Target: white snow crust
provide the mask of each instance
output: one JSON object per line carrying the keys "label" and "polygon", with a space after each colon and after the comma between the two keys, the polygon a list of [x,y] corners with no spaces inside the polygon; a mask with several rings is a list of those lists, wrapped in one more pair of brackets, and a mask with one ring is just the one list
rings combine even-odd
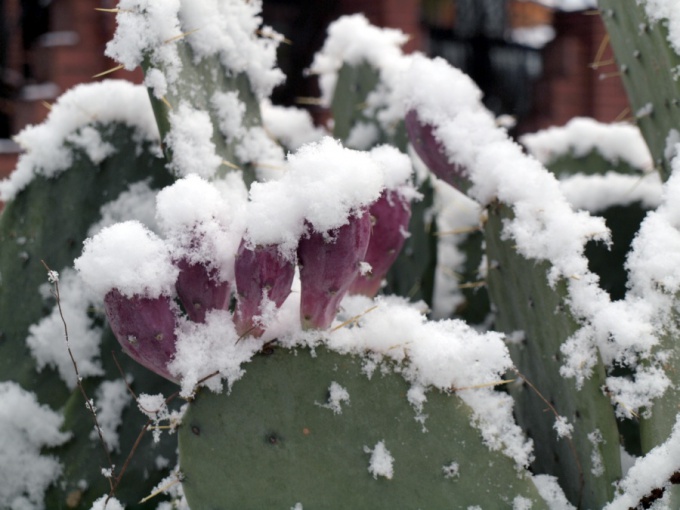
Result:
{"label": "white snow crust", "polygon": [[319,75],[319,83],[321,90],[323,103],[329,107],[337,80],[337,74],[344,64],[356,66],[366,61],[382,73],[387,72],[395,65],[399,66],[402,59],[401,46],[409,39],[401,30],[380,28],[370,25],[364,14],[355,14],[348,16],[343,16],[329,25],[327,36],[322,49],[316,55],[310,68],[311,72]]}
{"label": "white snow crust", "polygon": [[173,265],[167,244],[140,223],[134,220],[116,224],[103,230],[98,234],[85,241],[83,254],[74,261],[74,266],[84,280],[97,295],[102,297],[112,289],[116,289],[124,295],[130,297],[136,295],[153,298],[163,295],[170,296],[174,294],[174,288],[179,270]]}
{"label": "white snow crust", "polygon": [[40,404],[34,394],[25,390],[13,382],[0,382],[0,400],[3,404],[0,408],[0,464],[0,507],[15,510],[42,510],[44,506],[43,497],[47,488],[56,481],[63,469],[57,458],[41,454],[41,448],[58,446],[69,440],[70,434],[59,431],[63,421],[63,417],[46,406]]}
{"label": "white snow crust", "polygon": [[[126,383],[123,379],[108,381],[103,381],[97,389],[95,399],[95,405],[97,412],[97,420],[105,443],[109,451],[113,451],[120,452],[120,447],[118,429],[122,423],[122,413],[132,400],[132,397],[128,391]],[[98,431],[94,427],[90,434],[90,439],[94,441],[99,441]]]}
{"label": "white snow crust", "polygon": [[650,493],[654,488],[663,488],[667,489],[671,487],[669,480],[672,474],[680,469],[680,413],[676,418],[676,422],[668,439],[662,444],[654,448],[645,456],[637,459],[626,475],[617,486],[617,495],[613,501],[606,506],[604,510],[625,510],[636,507],[642,498]]}
{"label": "white snow crust", "polygon": [[71,390],[76,387],[77,381],[73,363],[67,349],[63,320],[67,322],[69,337],[68,345],[78,366],[80,376],[84,378],[103,375],[100,357],[101,329],[93,325],[87,310],[97,302],[78,274],[71,267],[63,270],[59,282],[61,307],[64,319],[62,320],[58,307],[54,306],[51,313],[29,328],[29,334],[26,341],[39,371],[48,366],[56,368],[61,378]]}
{"label": "white snow crust", "polygon": [[264,127],[274,138],[278,140],[290,151],[295,151],[305,144],[319,141],[323,137],[328,135],[327,131],[321,127],[315,126],[312,118],[309,112],[300,108],[273,105],[270,101],[265,100],[261,102],[261,110]]}
{"label": "white snow crust", "polygon": [[637,3],[644,5],[645,11],[651,22],[663,22],[667,27],[669,32],[668,39],[675,52],[680,56],[680,5],[674,0],[637,0]]}
{"label": "white snow crust", "polygon": [[385,446],[384,441],[379,441],[372,449],[367,446],[364,446],[364,452],[371,454],[368,470],[376,480],[379,475],[388,479],[392,479],[394,472],[394,459],[389,451]]}
{"label": "white snow crust", "polygon": [[158,131],[145,88],[120,80],[107,80],[101,82],[77,85],[65,93],[54,103],[46,121],[39,125],[27,127],[14,138],[25,152],[20,156],[15,171],[6,179],[0,182],[0,200],[8,201],[31,182],[35,175],[52,177],[69,168],[73,161],[73,147],[81,148],[96,163],[114,152],[114,147],[102,142],[98,132],[90,126],[95,123],[121,122],[135,129],[135,141],[157,142],[159,138]]}
{"label": "white snow crust", "polygon": [[241,239],[241,230],[237,225],[234,218],[245,205],[245,196],[241,197],[243,204],[233,201],[228,202],[219,189],[195,174],[191,174],[160,191],[156,198],[156,217],[161,230],[164,235],[174,260],[184,259],[193,264],[203,264],[209,269],[216,269],[220,281],[232,281],[234,276],[234,257]]}
{"label": "white snow crust", "polygon": [[182,65],[176,45],[188,41],[196,61],[216,55],[227,71],[234,74],[246,72],[258,97],[267,97],[273,88],[285,78],[281,71],[274,67],[278,37],[259,37],[257,33],[262,21],[260,15],[262,4],[261,0],[207,0],[199,2],[172,0],[157,2],[150,0],[119,0],[116,18],[117,28],[113,38],[107,45],[105,54],[121,63],[126,69],[131,70],[139,66],[145,57],[150,59],[151,66],[163,74],[151,74],[148,85],[152,86],[157,97],[162,97],[169,86],[173,87],[182,69]]}
{"label": "white snow crust", "polygon": [[585,156],[594,151],[613,164],[623,161],[642,172],[648,172],[655,168],[650,153],[638,127],[624,123],[604,124],[589,118],[579,117],[570,120],[566,125],[559,127],[552,127],[535,133],[523,135],[521,141],[531,154],[544,164],[548,165],[561,156],[572,155],[577,158]]}

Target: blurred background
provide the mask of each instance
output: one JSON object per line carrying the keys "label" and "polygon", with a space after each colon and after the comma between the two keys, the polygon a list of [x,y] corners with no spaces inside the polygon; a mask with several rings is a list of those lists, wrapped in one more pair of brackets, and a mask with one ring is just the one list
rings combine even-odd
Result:
{"label": "blurred background", "polygon": [[[587,116],[603,122],[630,120],[630,109],[608,43],[606,32],[592,0],[343,0],[263,0],[263,20],[292,42],[279,47],[279,65],[288,77],[286,83],[274,90],[273,103],[305,107],[320,121],[326,118],[321,108],[299,99],[318,96],[315,79],[303,73],[323,43],[328,24],[341,15],[362,12],[375,25],[400,29],[411,36],[405,51],[419,51],[444,58],[470,75],[483,90],[486,104],[495,114],[512,116],[516,122],[510,133],[518,135],[555,125],[562,125],[575,116]],[[48,114],[51,103],[63,92],[76,84],[110,78],[125,79],[139,83],[142,79],[141,71],[118,70],[98,78],[94,76],[115,67],[117,63],[104,56],[104,49],[115,28],[115,14],[98,10],[115,8],[116,0],[0,0],[0,179],[14,168],[20,149],[11,138],[27,125],[41,122]]]}

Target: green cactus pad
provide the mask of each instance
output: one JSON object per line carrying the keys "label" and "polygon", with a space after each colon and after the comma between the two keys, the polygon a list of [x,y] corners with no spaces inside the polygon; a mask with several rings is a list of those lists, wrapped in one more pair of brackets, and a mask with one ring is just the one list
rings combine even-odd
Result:
{"label": "green cactus pad", "polygon": [[[579,328],[567,308],[565,284],[560,282],[554,289],[547,284],[547,264],[525,259],[516,252],[510,240],[503,240],[501,236],[503,221],[512,217],[509,207],[495,204],[489,207],[485,231],[489,265],[487,281],[490,296],[496,310],[495,328],[508,334],[523,331],[524,340],[508,345],[517,369],[541,393],[541,397],[526,383],[519,382],[509,388],[516,402],[516,414],[518,421],[537,445],[534,472],[556,475],[567,496],[573,504],[583,508],[602,508],[614,494],[613,483],[621,477],[618,432],[613,410],[608,399],[601,391],[605,377],[602,362],[596,365],[594,373],[584,384],[582,390],[577,390],[575,382],[560,375],[561,358],[560,345]],[[555,415],[550,411],[547,402],[574,427],[571,444],[566,438],[559,439],[554,429]],[[602,439],[596,448],[602,467],[602,474],[598,475],[593,455],[595,445],[587,436],[598,429]]]}
{"label": "green cactus pad", "polygon": [[[164,101],[154,96],[150,89],[149,95],[161,136],[163,140],[170,130],[169,113],[182,102],[188,103],[192,108],[207,111],[214,128],[212,139],[217,153],[226,163],[240,167],[243,171],[244,179],[248,185],[255,180],[255,171],[252,165],[242,162],[235,152],[241,140],[227,140],[218,129],[219,118],[210,101],[215,92],[237,92],[239,100],[245,105],[242,124],[246,128],[261,126],[262,122],[259,103],[253,91],[248,77],[244,73],[234,74],[226,71],[217,56],[205,57],[198,61],[194,57],[191,47],[184,39],[175,44],[182,63],[182,67],[174,87],[174,91],[167,94]],[[147,73],[152,67],[149,62],[145,61],[142,66]],[[232,168],[226,164],[221,167],[223,175]],[[172,155],[166,146],[166,156],[171,161]]]}
{"label": "green cactus pad", "polygon": [[623,2],[619,0],[600,0],[599,9],[610,37],[610,43],[614,51],[636,121],[651,152],[655,163],[665,181],[671,173],[670,160],[671,155],[667,151],[670,134],[676,132],[676,144],[680,139],[680,82],[677,78],[680,68],[680,57],[671,47],[668,41],[668,28],[662,23],[651,23],[647,17],[641,2]]}
{"label": "green cactus pad", "polygon": [[[109,491],[108,481],[100,474],[101,468],[109,467],[99,440],[88,439],[94,423],[78,390],[69,390],[56,371],[48,367],[39,373],[26,343],[29,327],[51,311],[53,304],[45,303],[38,289],[48,281],[41,259],[57,272],[70,266],[80,253],[90,225],[99,219],[101,206],[114,199],[132,183],[148,178],[154,188],[170,183],[172,179],[165,169],[165,161],[157,157],[147,143],[138,147],[134,130],[124,125],[115,124],[103,126],[95,124],[104,142],[108,142],[117,148],[116,152],[96,166],[83,152],[75,151],[72,167],[51,179],[37,177],[7,205],[0,218],[0,316],[4,318],[0,326],[0,380],[13,380],[36,394],[40,402],[63,412],[65,416],[64,430],[73,431],[73,439],[49,453],[58,455],[65,469],[62,477],[47,495],[47,508],[64,508],[68,497],[77,504],[71,508],[90,508],[92,501]],[[146,392],[172,392],[174,386],[139,366],[122,353],[111,333],[107,331],[101,343],[101,358],[106,380],[120,379],[120,374],[110,353],[114,350],[125,372],[133,376],[135,386]],[[142,499],[162,474],[150,468],[159,454],[171,460],[175,457],[173,445],[166,442],[156,448],[146,447],[138,452],[126,475],[129,482],[123,484],[120,494],[130,501]],[[133,404],[124,413],[124,429],[120,430],[121,455],[114,455],[114,463],[120,467],[146,420]],[[94,398],[96,390],[102,379],[90,378],[85,380],[89,398]],[[149,473],[148,485],[139,482],[147,469]],[[64,337],[60,335],[53,340],[66,347]],[[82,480],[88,484],[85,492],[78,483]]]}
{"label": "green cactus pad", "polygon": [[[531,509],[546,508],[530,478],[518,473],[513,461],[499,452],[492,452],[482,442],[480,433],[470,425],[470,410],[457,396],[431,391],[423,410],[427,418],[423,427],[406,397],[409,386],[400,375],[375,373],[370,381],[362,371],[362,360],[321,349],[312,354],[306,350],[293,351],[278,349],[267,355],[259,355],[247,366],[245,378],[235,383],[230,394],[200,393],[185,415],[179,434],[180,467],[184,477],[184,490],[191,508],[253,509],[294,507],[298,502],[305,508],[322,509],[369,508],[373,509],[418,508],[466,509],[472,504],[485,508],[512,508],[513,499],[522,496],[535,502]],[[381,440],[393,459],[393,477],[373,476],[369,470],[370,452]],[[349,393],[349,403],[340,403],[340,414],[325,406],[329,397],[329,388],[334,381]],[[445,477],[447,465],[451,476]]]}
{"label": "green cactus pad", "polygon": [[356,66],[345,64],[339,70],[331,107],[334,122],[333,127],[333,136],[346,143],[353,128],[359,123],[364,123],[374,127],[378,135],[372,146],[388,143],[405,152],[407,144],[407,135],[402,121],[387,131],[377,117],[377,110],[368,110],[367,105],[368,97],[380,83],[380,71],[365,61]]}

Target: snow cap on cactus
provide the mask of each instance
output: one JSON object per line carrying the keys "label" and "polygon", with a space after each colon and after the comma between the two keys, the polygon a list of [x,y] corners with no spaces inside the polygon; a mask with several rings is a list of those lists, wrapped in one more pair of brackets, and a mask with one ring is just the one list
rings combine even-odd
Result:
{"label": "snow cap on cactus", "polygon": [[396,191],[406,200],[421,199],[421,194],[417,192],[412,183],[411,178],[413,171],[412,163],[409,157],[391,145],[381,145],[372,149],[369,154],[380,167],[383,173],[384,183],[386,189]]}
{"label": "snow cap on cactus", "polygon": [[[243,72],[247,74],[257,95],[262,98],[268,96],[273,88],[284,79],[283,73],[275,67],[276,49],[281,38],[270,28],[261,26],[262,0],[245,1],[239,0],[206,0],[199,2],[172,0],[157,2],[146,0],[121,0],[118,5],[119,9],[116,16],[117,28],[113,38],[107,45],[106,54],[131,70],[141,65],[144,58],[149,58],[153,72],[147,72],[146,83],[157,97],[162,97],[168,89],[174,87],[182,68],[176,45],[188,42],[197,59],[217,55],[227,71],[237,74]],[[258,37],[258,29],[265,31],[273,37]]]}
{"label": "snow cap on cactus", "polygon": [[172,250],[172,255],[175,260],[185,259],[192,264],[204,264],[208,269],[215,270],[220,281],[233,281],[233,269],[234,257],[242,234],[234,219],[235,212],[241,204],[226,201],[217,187],[196,175],[189,175],[160,191],[156,199],[156,215],[159,226]]}
{"label": "snow cap on cactus", "polygon": [[358,65],[365,61],[380,69],[389,68],[399,64],[402,55],[400,47],[408,40],[408,36],[398,29],[381,28],[371,25],[363,14],[355,14],[348,16],[343,16],[331,24],[328,29],[328,36],[321,51],[317,53],[311,66],[311,71],[319,75],[319,83],[324,104],[329,105],[334,92],[338,73],[343,64]]}
{"label": "snow cap on cactus", "polygon": [[93,237],[85,241],[83,253],[74,263],[75,267],[80,273],[84,281],[98,294],[102,297],[112,289],[116,289],[126,297],[140,296],[150,298],[173,295],[178,270],[173,264],[167,245],[157,236],[137,221],[127,221],[106,228]]}
{"label": "snow cap on cactus", "polygon": [[370,154],[345,148],[337,141],[325,136],[320,142],[306,145],[295,153],[289,155],[286,171],[280,180],[252,184],[250,192],[250,201],[247,212],[248,226],[246,241],[251,244],[278,244],[280,251],[292,260],[298,241],[308,226],[320,233],[329,232],[346,224],[351,213],[366,207],[376,200],[384,186],[384,177],[380,166]]}

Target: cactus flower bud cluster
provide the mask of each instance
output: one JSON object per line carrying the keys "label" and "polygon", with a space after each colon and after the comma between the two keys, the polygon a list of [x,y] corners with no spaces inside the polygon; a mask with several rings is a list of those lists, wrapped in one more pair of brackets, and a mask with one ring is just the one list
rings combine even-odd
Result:
{"label": "cactus flower bud cluster", "polygon": [[[124,222],[105,229],[85,243],[85,250],[75,265],[85,280],[104,297],[105,310],[113,331],[125,351],[138,362],[170,380],[179,379],[169,368],[185,323],[204,324],[212,311],[229,312],[238,336],[261,337],[291,292],[297,265],[300,278],[300,322],[303,329],[325,329],[330,326],[347,292],[375,296],[382,280],[406,239],[410,212],[410,200],[417,196],[410,183],[411,166],[407,157],[391,147],[376,148],[371,153],[348,150],[329,137],[290,155],[286,172],[279,180],[253,184],[248,195],[243,187],[209,182],[191,174],[158,193],[155,213],[163,239],[136,221]],[[231,315],[232,289],[236,298]]]}

